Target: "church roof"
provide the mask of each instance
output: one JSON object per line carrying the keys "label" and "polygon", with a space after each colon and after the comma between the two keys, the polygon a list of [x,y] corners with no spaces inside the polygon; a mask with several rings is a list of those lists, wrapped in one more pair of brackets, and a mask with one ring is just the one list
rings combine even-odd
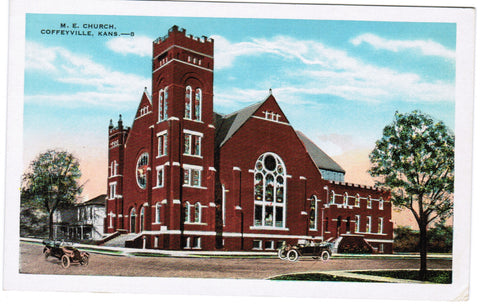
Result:
{"label": "church roof", "polygon": [[[215,143],[216,147],[218,148],[224,145],[243,125],[260,107],[268,98],[263,101],[259,102],[227,115],[222,115],[214,112],[214,123],[216,128]],[[318,168],[338,172],[345,173],[345,170],[330,157],[306,136],[301,131],[295,131],[307,151]]]}
{"label": "church roof", "polygon": [[329,156],[300,131],[296,131],[296,132],[300,139],[304,144],[307,151],[318,168],[321,169],[345,173],[345,170],[338,164]]}
{"label": "church roof", "polygon": [[235,133],[258,109],[265,101],[262,101],[246,107],[240,110],[230,114],[223,116],[217,113],[214,113],[214,121],[216,129],[216,133],[215,142],[216,147],[220,147],[224,145]]}

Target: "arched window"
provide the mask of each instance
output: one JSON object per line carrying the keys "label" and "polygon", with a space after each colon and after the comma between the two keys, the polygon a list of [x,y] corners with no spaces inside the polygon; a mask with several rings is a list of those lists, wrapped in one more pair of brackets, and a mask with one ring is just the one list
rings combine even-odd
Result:
{"label": "arched window", "polygon": [[369,194],[367,201],[367,208],[370,209],[372,208],[372,199],[370,195]]}
{"label": "arched window", "polygon": [[144,230],[145,213],[145,207],[142,207],[140,213],[140,232],[143,232]]}
{"label": "arched window", "polygon": [[201,117],[202,99],[202,90],[199,88],[198,87],[195,91],[194,111],[193,117],[194,120],[201,121]]}
{"label": "arched window", "polygon": [[257,160],[255,164],[254,177],[254,226],[259,227],[269,227],[284,228],[286,216],[286,169],[283,161],[277,154],[268,152],[261,155]]}
{"label": "arched window", "polygon": [[164,120],[167,120],[168,118],[168,106],[169,100],[168,95],[169,97],[168,91],[168,87],[165,87],[164,101],[163,110],[163,116]]}
{"label": "arched window", "polygon": [[189,86],[187,86],[185,92],[185,114],[184,118],[189,119],[191,119],[192,115],[191,109],[192,107],[192,88]]}
{"label": "arched window", "polygon": [[201,223],[202,209],[201,204],[198,202],[197,202],[194,207],[194,222],[197,223]]}
{"label": "arched window", "polygon": [[335,192],[332,190],[330,194],[330,196],[329,203],[331,204],[335,204]]}
{"label": "arched window", "polygon": [[135,208],[132,208],[130,212],[130,231],[131,233],[135,233],[136,231],[136,212]]}
{"label": "arched window", "polygon": [[191,223],[191,204],[187,201],[186,203],[185,201],[184,213],[185,217],[184,218],[185,223]]}
{"label": "arched window", "polygon": [[360,198],[359,194],[356,194],[355,201],[355,207],[360,207]]}
{"label": "arched window", "polygon": [[148,153],[144,152],[146,153],[141,154],[137,161],[136,172],[136,177],[137,183],[140,188],[145,189],[147,184],[147,173],[149,162],[149,157]]}
{"label": "arched window", "polygon": [[345,192],[343,198],[343,203],[346,207],[348,204],[348,194],[349,193]]}
{"label": "arched window", "polygon": [[308,227],[312,230],[316,230],[317,228],[317,198],[314,194],[311,199],[310,208],[310,213],[309,222],[310,226]]}
{"label": "arched window", "polygon": [[382,196],[379,201],[379,210],[383,210],[384,208],[384,201]]}

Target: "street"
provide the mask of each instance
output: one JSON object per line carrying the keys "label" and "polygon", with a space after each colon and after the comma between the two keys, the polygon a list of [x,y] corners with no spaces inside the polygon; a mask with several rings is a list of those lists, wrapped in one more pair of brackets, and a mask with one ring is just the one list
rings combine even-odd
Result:
{"label": "street", "polygon": [[[194,278],[221,278],[244,279],[264,279],[278,275],[303,272],[350,270],[397,269],[417,269],[419,265],[419,259],[380,258],[376,259],[354,258],[350,259],[332,258],[326,262],[318,261],[308,257],[302,258],[297,262],[284,261],[277,258],[216,258],[212,257],[196,258],[156,257],[132,257],[116,256],[91,253],[89,265],[85,267],[78,264],[73,264],[67,269],[62,268],[59,260],[51,257],[46,260],[42,253],[43,245],[21,242],[20,247],[20,273],[38,274],[89,275],[171,277]],[[451,259],[429,259],[428,264],[429,269],[451,269]]]}

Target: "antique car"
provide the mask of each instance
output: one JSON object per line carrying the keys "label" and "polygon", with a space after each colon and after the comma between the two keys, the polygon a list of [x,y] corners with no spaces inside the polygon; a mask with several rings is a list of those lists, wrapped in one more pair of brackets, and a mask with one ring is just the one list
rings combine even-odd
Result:
{"label": "antique car", "polygon": [[45,246],[43,250],[44,255],[46,260],[51,256],[59,259],[63,268],[68,268],[71,263],[79,263],[80,265],[87,266],[89,262],[89,252],[81,251],[74,247],[62,241],[43,240],[43,243]]}
{"label": "antique car", "polygon": [[320,259],[323,261],[328,261],[332,254],[332,243],[328,242],[322,242],[318,243],[310,242],[303,242],[296,245],[283,245],[278,251],[278,257],[283,260],[296,261],[298,260],[300,256],[310,256],[314,259]]}

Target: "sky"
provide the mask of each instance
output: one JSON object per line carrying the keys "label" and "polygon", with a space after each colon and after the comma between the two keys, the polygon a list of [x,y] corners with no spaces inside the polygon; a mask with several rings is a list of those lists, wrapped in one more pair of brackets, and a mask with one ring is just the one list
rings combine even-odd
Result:
{"label": "sky", "polygon": [[[375,141],[381,137],[383,127],[392,122],[396,111],[404,113],[418,109],[443,122],[454,132],[455,106],[455,63],[456,25],[452,23],[438,23],[264,19],[200,18],[28,14],[26,20],[26,43],[24,105],[24,168],[40,153],[51,148],[65,149],[74,153],[81,162],[86,199],[106,192],[108,128],[109,119],[116,121],[121,113],[125,124],[130,126],[145,87],[151,92],[151,57],[152,41],[167,34],[168,29],[175,25],[186,29],[187,33],[200,37],[204,35],[213,38],[215,46],[214,91],[214,110],[226,114],[265,99],[270,89],[294,128],[300,130],[347,170],[346,181],[371,185],[373,181],[366,172],[369,166],[368,154],[374,147]],[[126,35],[100,36],[97,29],[87,28],[95,24],[106,24],[115,27],[104,31]],[[79,31],[79,35],[61,34],[60,30]]]}

